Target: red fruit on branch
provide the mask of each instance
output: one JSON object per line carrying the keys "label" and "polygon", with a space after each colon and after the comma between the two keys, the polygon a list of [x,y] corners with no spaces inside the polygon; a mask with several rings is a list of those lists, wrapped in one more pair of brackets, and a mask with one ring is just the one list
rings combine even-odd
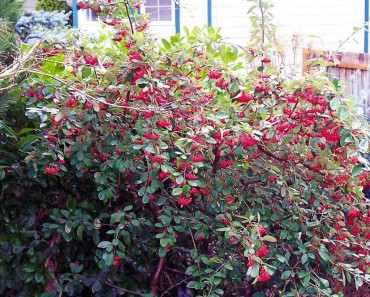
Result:
{"label": "red fruit on branch", "polygon": [[60,168],[56,167],[46,167],[45,169],[45,173],[52,175],[53,175],[57,174],[60,170]]}
{"label": "red fruit on branch", "polygon": [[271,277],[271,276],[263,267],[260,271],[259,275],[257,279],[258,282],[264,282],[268,281]]}
{"label": "red fruit on branch", "polygon": [[191,197],[189,198],[177,198],[176,201],[179,205],[184,206],[188,205],[192,202],[192,198]]}
{"label": "red fruit on branch", "polygon": [[185,174],[185,178],[188,180],[197,180],[198,178],[198,176],[194,174]]}
{"label": "red fruit on branch", "polygon": [[264,244],[263,243],[257,251],[256,251],[255,255],[260,258],[264,257],[265,255],[269,254],[269,251],[266,245]]}
{"label": "red fruit on branch", "polygon": [[248,103],[253,100],[254,96],[253,94],[246,94],[245,91],[242,91],[241,94],[241,96],[235,99],[237,102],[242,103]]}

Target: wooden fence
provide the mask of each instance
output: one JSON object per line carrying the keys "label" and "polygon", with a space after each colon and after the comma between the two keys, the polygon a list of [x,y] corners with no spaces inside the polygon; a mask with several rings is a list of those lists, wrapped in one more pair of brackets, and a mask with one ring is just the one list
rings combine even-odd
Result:
{"label": "wooden fence", "polygon": [[[327,71],[329,79],[336,77],[340,79],[342,83],[346,86],[345,93],[346,96],[353,96],[355,103],[364,109],[364,113],[370,118],[370,54],[345,52],[347,53],[339,53],[334,56],[334,62],[335,66],[328,67]],[[302,60],[302,71],[303,73],[309,70],[308,61],[315,58],[322,57],[326,58],[328,55],[323,51],[308,49],[303,49]]]}

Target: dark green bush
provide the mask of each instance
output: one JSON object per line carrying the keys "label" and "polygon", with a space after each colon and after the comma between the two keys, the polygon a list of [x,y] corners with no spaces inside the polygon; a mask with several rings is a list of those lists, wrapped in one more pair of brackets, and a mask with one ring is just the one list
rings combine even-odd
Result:
{"label": "dark green bush", "polygon": [[53,11],[61,11],[63,10],[68,11],[69,9],[68,5],[67,5],[66,1],[54,0],[38,0],[36,4],[36,10]]}

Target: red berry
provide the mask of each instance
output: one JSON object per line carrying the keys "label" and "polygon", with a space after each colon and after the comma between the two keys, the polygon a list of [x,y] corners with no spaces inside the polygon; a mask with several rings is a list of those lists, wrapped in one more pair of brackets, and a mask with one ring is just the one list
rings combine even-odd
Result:
{"label": "red berry", "polygon": [[112,264],[112,266],[117,266],[119,263],[119,261],[114,261]]}
{"label": "red berry", "polygon": [[263,267],[260,271],[259,277],[258,277],[257,281],[260,282],[265,282],[269,280],[271,276],[267,272]]}

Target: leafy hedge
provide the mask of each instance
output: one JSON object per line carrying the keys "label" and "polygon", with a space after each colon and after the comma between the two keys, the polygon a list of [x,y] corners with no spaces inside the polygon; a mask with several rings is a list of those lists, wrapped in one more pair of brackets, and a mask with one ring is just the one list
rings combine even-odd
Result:
{"label": "leafy hedge", "polygon": [[62,0],[37,0],[35,7],[36,10],[42,10],[52,12],[52,11],[56,11],[60,12],[63,11],[67,11],[70,9],[69,8],[66,1]]}
{"label": "leafy hedge", "polygon": [[[318,73],[288,83],[275,71],[264,43],[240,52],[237,47],[221,43],[219,32],[212,28],[185,30],[185,36],[176,35],[158,44],[149,36],[145,16],[135,13],[136,2],[131,0],[128,4],[92,6],[103,16],[109,14],[103,21],[110,30],[95,39],[83,40],[68,45],[44,44],[25,67],[30,76],[18,105],[2,124],[0,131],[1,146],[0,291],[5,296],[57,296],[65,293],[69,296],[299,296],[339,296],[348,283],[358,287],[369,282],[369,205],[361,191],[368,185],[368,163],[364,157],[368,150],[369,134],[367,121],[352,107],[352,102],[342,97],[338,80],[330,82]],[[256,1],[262,10],[270,8],[267,2]],[[253,69],[244,74],[245,62]],[[127,18],[129,10],[135,17]]]}

